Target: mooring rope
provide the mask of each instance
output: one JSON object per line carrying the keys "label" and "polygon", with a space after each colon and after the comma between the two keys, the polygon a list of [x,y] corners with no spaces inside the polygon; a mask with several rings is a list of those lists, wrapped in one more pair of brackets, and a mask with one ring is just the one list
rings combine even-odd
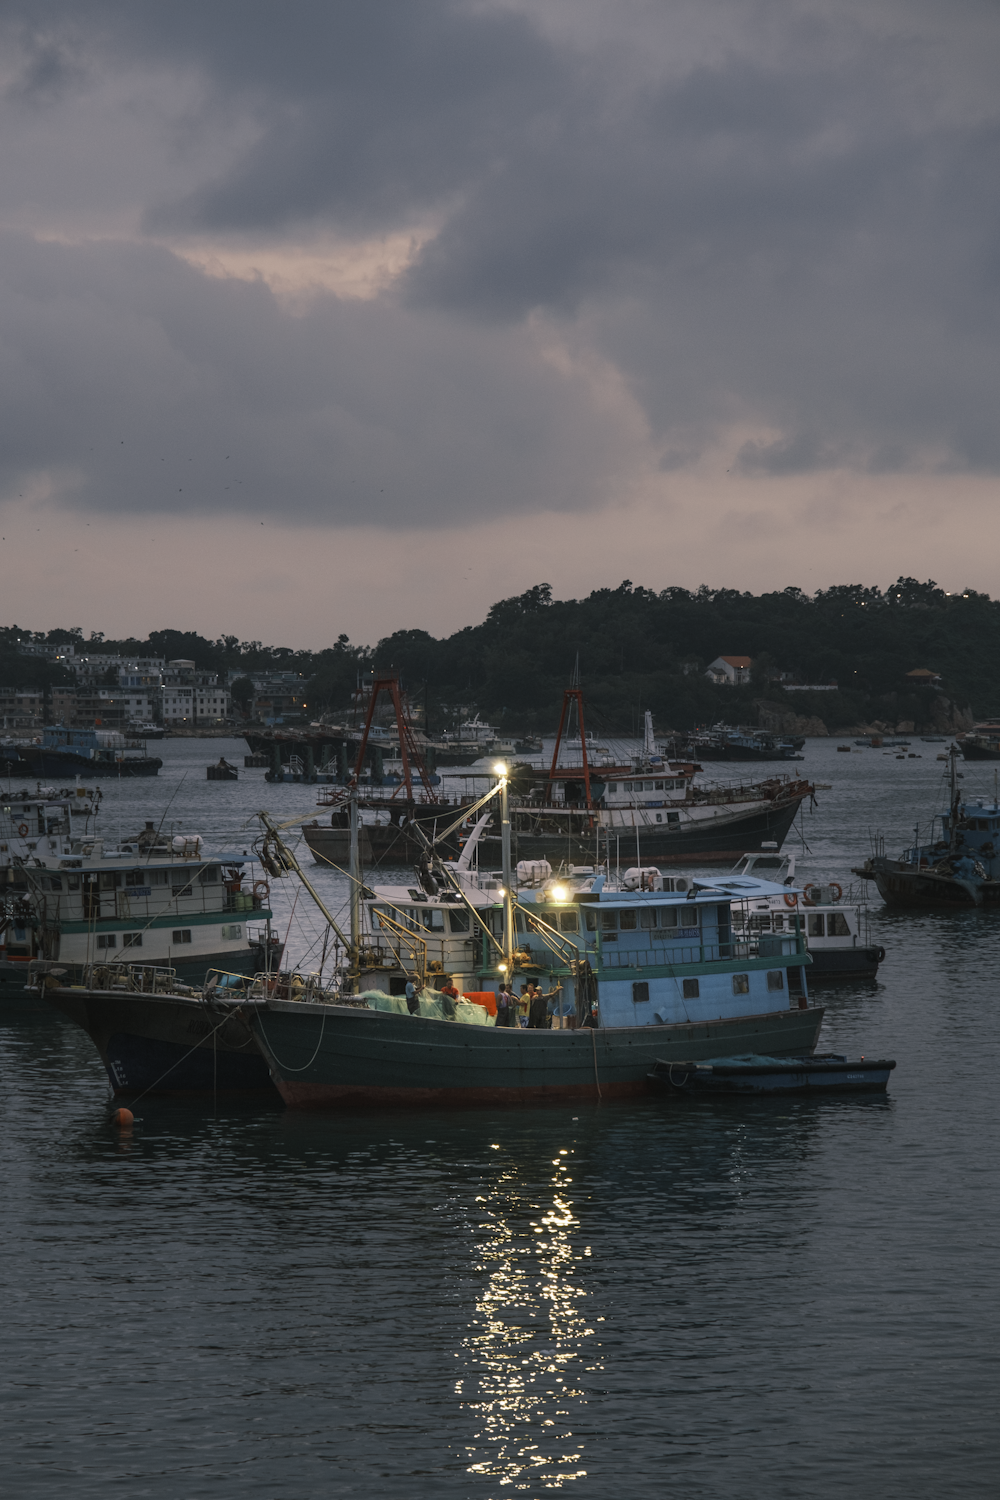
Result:
{"label": "mooring rope", "polygon": [[326,1011],[323,1012],[319,1037],[313,1055],[306,1064],[299,1067],[293,1067],[281,1064],[277,1058],[273,1048],[266,1036],[261,1016],[258,1012],[258,1024],[263,1038],[275,1060],[276,1065],[282,1073],[289,1072],[301,1072],[311,1067],[317,1057],[322,1042],[325,1029]]}
{"label": "mooring rope", "polygon": [[595,1079],[597,1090],[598,1100],[602,1101],[602,1096],[599,1079],[596,1046],[596,1029],[592,1025],[591,1030]]}
{"label": "mooring rope", "polygon": [[[205,1037],[195,1044],[169,1067],[164,1073],[132,1101],[134,1105],[159,1085],[162,1081],[194,1052],[200,1048],[203,1042],[207,1041],[209,1037]],[[216,1033],[226,1024],[231,1017],[227,1015],[212,1031],[209,1035],[214,1039]]]}

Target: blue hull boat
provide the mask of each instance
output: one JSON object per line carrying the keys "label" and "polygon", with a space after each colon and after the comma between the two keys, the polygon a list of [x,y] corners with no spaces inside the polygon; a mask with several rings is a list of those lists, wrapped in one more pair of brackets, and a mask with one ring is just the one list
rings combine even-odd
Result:
{"label": "blue hull boat", "polygon": [[893,1060],[849,1060],[843,1056],[832,1054],[785,1058],[748,1054],[743,1056],[723,1057],[688,1063],[658,1061],[649,1078],[659,1084],[680,1092],[751,1095],[779,1094],[814,1095],[885,1092],[890,1072],[897,1066]]}

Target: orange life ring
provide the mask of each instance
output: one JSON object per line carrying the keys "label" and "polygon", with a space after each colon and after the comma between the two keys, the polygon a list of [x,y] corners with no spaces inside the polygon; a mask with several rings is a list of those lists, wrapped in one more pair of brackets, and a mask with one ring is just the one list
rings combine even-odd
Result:
{"label": "orange life ring", "polygon": [[29,827],[27,823],[23,823],[18,826],[18,832],[19,836],[23,837],[27,835],[29,831]]}
{"label": "orange life ring", "polygon": [[830,884],[831,898],[832,902],[838,902],[842,898],[843,892],[842,887],[836,882],[831,882]]}
{"label": "orange life ring", "polygon": [[791,908],[795,908],[798,903],[798,897],[797,893],[786,893],[784,896],[784,900],[786,905]]}
{"label": "orange life ring", "polygon": [[262,900],[266,900],[269,898],[270,890],[268,883],[263,880],[257,880],[253,886],[253,896]]}

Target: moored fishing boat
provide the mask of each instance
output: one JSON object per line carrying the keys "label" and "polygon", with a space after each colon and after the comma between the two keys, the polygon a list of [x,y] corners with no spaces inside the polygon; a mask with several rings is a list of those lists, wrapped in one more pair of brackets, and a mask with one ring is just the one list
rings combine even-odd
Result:
{"label": "moored fishing boat", "polygon": [[[918,839],[895,860],[886,855],[881,840],[866,863],[852,872],[864,879],[873,881],[887,905],[908,908],[1000,907],[1000,802],[961,797],[957,784],[957,748],[953,746],[949,753],[950,800],[948,812],[932,817],[930,836],[923,844]],[[940,838],[933,837],[939,816],[941,827]]]}
{"label": "moored fishing boat", "polygon": [[975,726],[965,734],[959,737],[957,742],[964,759],[971,761],[1000,761],[1000,722],[990,721]]}
{"label": "moored fishing boat", "polygon": [[804,736],[783,736],[763,730],[718,724],[709,729],[696,731],[676,740],[676,752],[679,756],[703,761],[758,762],[803,759],[799,753],[804,745]]}
{"label": "moored fishing boat", "polygon": [[89,778],[127,778],[155,776],[162,765],[161,758],[147,755],[145,741],[113,731],[57,726],[44,728],[41,743],[22,743],[17,746],[18,759],[10,771],[10,775],[58,779],[80,776]]}
{"label": "moored fishing boat", "polygon": [[231,985],[231,976],[215,976],[223,981],[200,988],[184,985],[170,969],[129,964],[92,965],[77,984],[65,984],[60,965],[32,965],[32,984],[46,1002],[88,1033],[98,1051],[115,1095],[142,1093],[238,1093],[277,1097],[269,1071],[246,1019],[245,1006],[249,985]]}
{"label": "moored fishing boat", "polygon": [[39,959],[58,964],[72,983],[94,964],[127,961],[172,968],[182,980],[200,984],[210,967],[245,973],[276,966],[276,941],[270,933],[269,885],[255,878],[252,865],[245,857],[206,853],[201,836],[162,836],[151,822],[138,836],[119,843],[104,839],[96,831],[100,792],[78,787],[68,792],[40,788],[33,794],[22,792],[6,797],[0,810],[0,985],[23,988],[29,963]]}
{"label": "moored fishing boat", "polygon": [[[649,1072],[660,1056],[682,1061],[746,1051],[802,1056],[815,1048],[824,1012],[809,1005],[805,973],[809,960],[801,930],[740,941],[732,931],[731,902],[741,897],[784,893],[784,888],[750,877],[702,882],[654,877],[651,888],[609,890],[600,873],[571,886],[537,872],[537,883],[516,890],[511,864],[507,778],[501,777],[504,880],[488,901],[468,899],[468,881],[433,859],[421,887],[408,889],[406,903],[378,887],[367,900],[397,970],[397,985],[410,965],[424,983],[431,970],[430,944],[441,943],[441,980],[456,972],[443,966],[465,953],[462,981],[478,992],[528,978],[541,980],[564,1028],[496,1026],[474,1005],[467,1020],[412,1011],[405,997],[387,992],[373,1004],[268,999],[249,1013],[254,1032],[286,1104],[302,1108],[335,1108],[360,1104],[459,1104],[623,1095],[647,1091]],[[277,870],[284,861],[279,849],[268,856]]]}
{"label": "moored fishing boat", "polygon": [[[733,904],[733,928],[745,936],[764,933],[781,933],[789,929],[794,913],[800,916],[812,962],[809,981],[876,978],[880,963],[885,960],[885,949],[870,939],[868,902],[851,886],[845,891],[837,881],[820,882],[796,879],[796,855],[767,853],[748,856],[738,862],[732,873],[760,875],[787,887],[782,894]],[[791,888],[798,885],[802,895]]]}

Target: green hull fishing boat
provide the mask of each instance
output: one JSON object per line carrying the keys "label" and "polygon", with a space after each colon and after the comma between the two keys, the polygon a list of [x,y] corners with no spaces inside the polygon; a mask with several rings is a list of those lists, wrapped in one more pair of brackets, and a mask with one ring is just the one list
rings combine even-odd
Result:
{"label": "green hull fishing boat", "polygon": [[[628,870],[617,887],[607,889],[607,872],[581,871],[555,878],[545,860],[511,867],[506,771],[497,766],[498,784],[469,814],[500,794],[504,869],[490,874],[473,871],[469,846],[456,865],[443,864],[430,849],[418,872],[419,887],[366,886],[360,879],[356,799],[352,811],[352,933],[342,940],[352,962],[337,995],[263,996],[248,1007],[248,1018],[281,1096],[292,1108],[321,1109],[366,1105],[456,1105],[615,1097],[646,1092],[657,1060],[691,1062],[729,1054],[808,1055],[817,1045],[824,1012],[809,1003],[805,974],[810,961],[797,913],[790,931],[744,937],[733,930],[732,905],[790,893],[786,887],[742,873],[708,881],[670,878],[654,867]],[[268,816],[260,814],[267,833],[259,858],[273,877],[295,870],[336,928]],[[529,1019],[498,1003],[497,992],[530,980],[542,984]]]}
{"label": "green hull fishing boat", "polygon": [[684,1062],[751,1052],[790,1057],[811,1053],[819,1039],[823,1009],[798,1009],[712,1021],[571,1030],[533,1030],[469,1024],[334,1005],[275,1002],[254,1009],[252,1028],[286,1105],[303,1109],[331,1109],[354,1106],[519,1104],[555,1100],[618,1098],[652,1091],[649,1075],[660,1060]]}

